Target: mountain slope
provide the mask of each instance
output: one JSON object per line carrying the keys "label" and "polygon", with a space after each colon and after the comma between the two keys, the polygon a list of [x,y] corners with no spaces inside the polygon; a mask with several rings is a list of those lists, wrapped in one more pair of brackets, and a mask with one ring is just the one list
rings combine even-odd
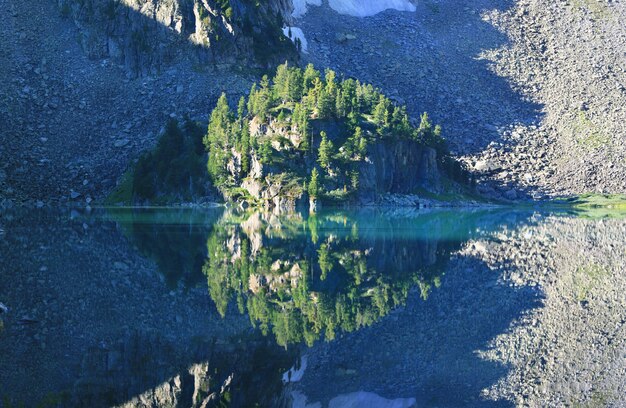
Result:
{"label": "mountain slope", "polygon": [[302,28],[309,44],[306,58],[317,65],[327,65],[336,70],[380,86],[384,92],[406,102],[410,112],[415,116],[423,111],[433,112],[433,119],[442,125],[457,153],[469,163],[483,180],[481,190],[490,196],[531,196],[536,197],[587,192],[624,192],[626,188],[624,153],[626,82],[624,50],[626,31],[623,21],[626,11],[624,3],[592,0],[564,2],[533,0],[503,2],[488,0],[447,2],[429,0],[418,3],[416,13],[388,11],[366,18],[357,18],[338,14],[326,6],[309,8],[308,13],[293,23]]}

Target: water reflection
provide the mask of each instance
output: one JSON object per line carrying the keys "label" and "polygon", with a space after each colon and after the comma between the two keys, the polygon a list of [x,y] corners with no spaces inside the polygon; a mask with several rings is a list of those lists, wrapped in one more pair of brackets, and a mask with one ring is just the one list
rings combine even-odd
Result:
{"label": "water reflection", "polygon": [[[426,212],[410,211],[384,212],[371,210],[359,212],[334,211],[317,214],[279,214],[226,211],[218,216],[216,211],[211,213],[212,225],[179,212],[171,213],[172,219],[162,218],[160,222],[145,213],[117,213],[116,218],[131,235],[138,248],[147,255],[154,258],[169,282],[173,276],[186,275],[186,282],[197,283],[199,270],[207,278],[209,294],[221,316],[226,316],[230,305],[235,305],[239,313],[248,315],[252,324],[264,334],[272,334],[278,344],[283,346],[303,342],[310,346],[319,339],[333,340],[338,333],[351,332],[371,325],[405,302],[411,288],[418,288],[422,299],[426,301],[431,291],[439,287],[450,255],[469,239],[482,233],[527,219],[532,213],[501,213],[497,211]],[[206,245],[200,245],[203,233],[207,234]]]}
{"label": "water reflection", "polygon": [[4,406],[34,406],[43,400],[56,406],[279,406],[347,406],[356,404],[434,406],[539,406],[543,400],[554,406],[595,403],[623,404],[624,340],[626,222],[593,213],[593,219],[521,210],[438,211],[434,212],[365,210],[279,215],[215,210],[114,210],[85,213],[31,212],[1,216],[0,302],[7,306],[0,335],[0,400]]}

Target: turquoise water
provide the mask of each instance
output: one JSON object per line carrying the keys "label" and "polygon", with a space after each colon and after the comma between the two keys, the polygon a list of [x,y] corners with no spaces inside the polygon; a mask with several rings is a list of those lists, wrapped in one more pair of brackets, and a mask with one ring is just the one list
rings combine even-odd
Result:
{"label": "turquoise water", "polygon": [[[376,406],[514,406],[533,398],[526,388],[542,383],[541,392],[569,404],[591,400],[600,386],[562,391],[569,378],[550,379],[559,368],[530,369],[530,360],[549,361],[554,354],[564,361],[576,352],[561,340],[577,335],[585,320],[560,328],[553,346],[541,345],[565,304],[588,311],[588,318],[611,324],[611,318],[620,319],[620,301],[602,295],[621,288],[620,268],[626,253],[614,237],[610,246],[596,237],[624,236],[626,224],[622,219],[526,209],[377,210],[373,209],[278,215],[215,208],[206,210],[176,209],[129,209],[2,214],[0,246],[2,253],[0,300],[10,310],[0,316],[0,396],[6,406],[31,405],[43,401],[50,406],[184,406]],[[622,384],[619,379],[603,384],[602,395],[610,399]],[[596,371],[609,370],[613,361],[594,362]],[[587,361],[577,362],[577,375],[584,377]],[[528,354],[516,352],[516,348],[528,347]],[[608,336],[600,324],[597,335]]]}

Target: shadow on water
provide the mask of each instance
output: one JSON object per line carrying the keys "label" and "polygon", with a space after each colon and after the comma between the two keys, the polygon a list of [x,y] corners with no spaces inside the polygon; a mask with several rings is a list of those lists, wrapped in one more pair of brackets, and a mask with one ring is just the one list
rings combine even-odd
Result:
{"label": "shadow on water", "polygon": [[[2,366],[0,379],[13,400],[23,399],[25,389],[37,389],[33,399],[47,395],[75,405],[92,406],[151,400],[154,407],[164,405],[166,397],[183,407],[192,398],[209,399],[213,406],[230,399],[232,407],[259,402],[264,406],[289,404],[291,387],[282,387],[281,376],[301,353],[310,354],[309,370],[298,387],[313,401],[326,401],[342,393],[366,390],[388,398],[415,397],[416,402],[441,406],[492,405],[480,399],[480,391],[504,376],[507,368],[480,359],[474,352],[504,330],[525,310],[534,306],[539,294],[531,290],[513,289],[495,283],[498,276],[479,264],[461,267],[455,253],[470,241],[488,233],[533,222],[533,213],[491,210],[461,211],[330,211],[317,214],[276,215],[215,210],[114,210],[70,217],[36,212],[3,220],[6,233],[1,247],[12,269],[2,268],[2,281],[11,283],[11,291],[3,285],[0,299],[12,308],[0,341]],[[160,275],[136,251],[155,262]],[[28,315],[33,323],[19,321]],[[39,376],[54,378],[46,383]],[[38,374],[29,376],[35,366]]]}

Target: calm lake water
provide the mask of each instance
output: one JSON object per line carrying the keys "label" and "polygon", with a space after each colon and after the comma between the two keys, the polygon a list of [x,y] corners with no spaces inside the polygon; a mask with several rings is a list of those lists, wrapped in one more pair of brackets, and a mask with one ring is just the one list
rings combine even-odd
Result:
{"label": "calm lake water", "polygon": [[626,406],[626,221],[623,214],[598,211],[583,213],[527,209],[417,210],[410,209],[327,211],[316,214],[274,215],[217,208],[204,210],[127,209],[83,211],[14,211],[0,215],[0,303],[0,353],[0,406],[13,406],[244,407],[403,407]]}

